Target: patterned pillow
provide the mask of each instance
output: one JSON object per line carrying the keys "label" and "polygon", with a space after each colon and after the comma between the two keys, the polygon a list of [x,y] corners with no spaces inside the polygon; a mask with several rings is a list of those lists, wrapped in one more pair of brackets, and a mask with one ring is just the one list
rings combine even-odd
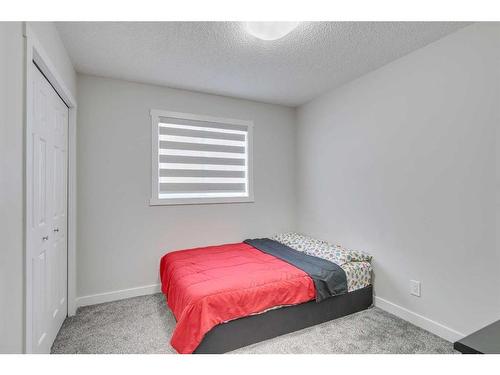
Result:
{"label": "patterned pillow", "polygon": [[348,258],[350,259],[349,262],[371,262],[372,258],[370,254],[357,250],[348,249],[338,244],[334,246],[339,249],[339,253],[345,253]]}
{"label": "patterned pillow", "polygon": [[312,249],[306,249],[305,253],[309,255],[318,257],[335,263],[341,266],[342,265],[351,261],[351,258],[348,253],[344,251],[340,248],[332,245],[326,242],[323,246],[319,246]]}
{"label": "patterned pillow", "polygon": [[270,238],[298,251],[304,252],[309,255],[319,257],[335,263],[341,266],[350,262],[360,262],[364,261],[371,262],[372,258],[370,255],[360,251],[347,249],[339,245],[331,245],[326,241],[317,239],[301,234],[294,232],[289,232],[276,235]]}
{"label": "patterned pillow", "polygon": [[360,251],[346,249],[340,245],[332,245],[327,243],[326,246],[322,246],[310,249],[306,249],[305,252],[306,254],[322,258],[335,263],[341,266],[348,263],[353,262],[371,262],[372,257],[370,255]]}
{"label": "patterned pillow", "polygon": [[270,239],[281,243],[285,245],[290,246],[287,244],[292,243],[298,241],[301,236],[301,235],[295,232],[288,232],[286,233],[280,233],[273,236]]}
{"label": "patterned pillow", "polygon": [[322,247],[328,246],[328,243],[326,241],[320,240],[307,236],[294,232],[285,233],[274,235],[271,239],[281,243],[294,249],[301,252],[305,252],[309,255],[309,252],[319,252]]}
{"label": "patterned pillow", "polygon": [[339,245],[335,244],[337,245],[333,245],[334,251],[334,256],[337,261],[335,262],[341,265],[351,262],[352,260],[351,254]]}

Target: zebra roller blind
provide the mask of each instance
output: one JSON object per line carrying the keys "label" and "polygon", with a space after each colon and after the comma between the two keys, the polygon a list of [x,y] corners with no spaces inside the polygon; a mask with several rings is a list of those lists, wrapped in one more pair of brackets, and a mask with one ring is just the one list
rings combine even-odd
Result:
{"label": "zebra roller blind", "polygon": [[155,117],[157,142],[156,169],[157,175],[155,192],[159,201],[176,203],[233,202],[249,200],[251,187],[249,175],[250,161],[249,149],[252,123],[240,120],[219,119],[189,114],[163,113]]}

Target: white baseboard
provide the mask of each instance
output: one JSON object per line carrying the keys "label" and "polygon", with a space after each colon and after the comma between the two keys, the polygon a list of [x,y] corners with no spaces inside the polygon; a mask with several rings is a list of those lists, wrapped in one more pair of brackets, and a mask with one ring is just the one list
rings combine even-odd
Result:
{"label": "white baseboard", "polygon": [[436,335],[450,342],[454,342],[464,337],[465,335],[446,326],[407,309],[375,295],[374,302],[375,306],[411,323]]}
{"label": "white baseboard", "polygon": [[108,302],[129,298],[134,297],[153,294],[161,292],[161,284],[154,284],[150,285],[126,289],[121,290],[90,295],[78,297],[76,300],[76,306],[78,307],[91,305]]}

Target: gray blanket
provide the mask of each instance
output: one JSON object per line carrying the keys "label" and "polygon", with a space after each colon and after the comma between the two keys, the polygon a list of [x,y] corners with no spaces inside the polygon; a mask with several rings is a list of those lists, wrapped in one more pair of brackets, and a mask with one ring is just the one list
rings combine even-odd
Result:
{"label": "gray blanket", "polygon": [[297,251],[276,241],[266,238],[261,239],[247,239],[244,242],[263,252],[276,257],[306,272],[312,279],[314,283],[316,291],[316,301],[319,302],[329,297],[346,293],[347,291],[347,284],[346,275],[343,269],[338,265],[329,261]]}

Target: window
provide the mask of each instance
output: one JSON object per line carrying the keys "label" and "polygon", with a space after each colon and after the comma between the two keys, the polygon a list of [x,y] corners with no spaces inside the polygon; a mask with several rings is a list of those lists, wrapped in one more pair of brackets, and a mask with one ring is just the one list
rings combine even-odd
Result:
{"label": "window", "polygon": [[252,133],[253,123],[250,121],[227,119],[184,113],[151,110],[152,124],[152,205],[211,203],[253,202],[252,169]]}

